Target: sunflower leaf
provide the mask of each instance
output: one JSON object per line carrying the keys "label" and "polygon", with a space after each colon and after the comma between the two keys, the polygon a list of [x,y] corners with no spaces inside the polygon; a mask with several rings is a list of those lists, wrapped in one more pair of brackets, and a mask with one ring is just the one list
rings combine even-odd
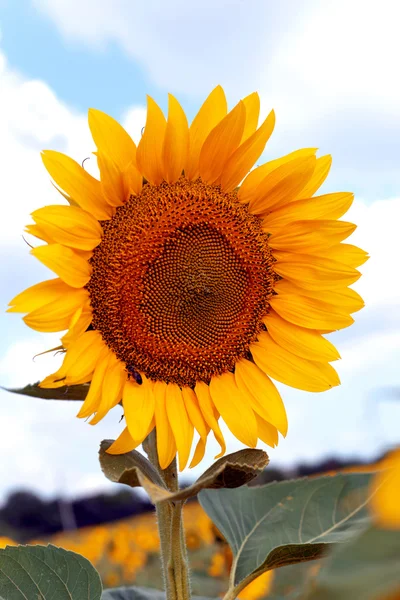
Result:
{"label": "sunflower leaf", "polygon": [[400,530],[384,530],[371,526],[351,539],[346,543],[338,545],[326,559],[322,561],[321,566],[316,578],[302,597],[306,600],[351,600],[358,598],[369,600],[386,597],[392,593],[400,591]]}
{"label": "sunflower leaf", "polygon": [[174,493],[163,491],[162,497],[157,498],[156,501],[161,501],[165,500],[174,501],[184,501],[191,497],[195,496],[202,490],[206,489],[237,488],[247,483],[259,475],[267,465],[269,461],[268,455],[263,450],[253,449],[245,449],[226,455],[218,460],[201,475],[193,484]]}
{"label": "sunflower leaf", "polygon": [[39,382],[33,384],[29,384],[22,388],[6,388],[2,387],[0,388],[13,393],[49,400],[80,401],[85,399],[88,392],[90,384],[89,383],[85,384],[65,386],[54,388],[43,388],[39,387]]}
{"label": "sunflower leaf", "polygon": [[102,469],[107,478],[118,483],[123,483],[132,487],[142,486],[149,495],[153,503],[168,501],[183,501],[198,494],[202,489],[236,488],[249,482],[262,472],[269,461],[268,456],[263,450],[246,449],[233,453],[221,458],[202,474],[195,483],[176,492],[171,492],[166,489],[160,477],[149,461],[141,454],[134,450],[128,453],[120,455],[111,455],[106,453],[113,440],[105,440],[101,444],[99,458]]}
{"label": "sunflower leaf", "polygon": [[155,494],[168,493],[161,478],[151,463],[141,454],[136,450],[123,454],[116,455],[108,454],[106,451],[112,444],[114,440],[103,440],[100,445],[99,458],[101,468],[105,476],[111,481],[125,484],[131,487],[142,487],[146,490],[150,497]]}
{"label": "sunflower leaf", "polygon": [[43,600],[100,600],[102,592],[102,586],[100,578],[97,572],[87,559],[80,555],[54,546],[17,546],[0,549],[0,600],[21,600],[25,598]]}
{"label": "sunflower leaf", "polygon": [[199,477],[195,483],[173,494],[170,500],[185,500],[196,495],[202,490],[206,489],[237,488],[247,483],[257,477],[269,463],[269,459],[267,453],[262,450],[248,448],[227,455],[221,458],[214,463]]}
{"label": "sunflower leaf", "polygon": [[332,543],[345,541],[367,519],[366,506],[369,500],[368,484],[371,474],[351,474],[338,475],[276,482],[263,486],[250,488],[246,486],[236,490],[224,490],[202,491],[199,495],[199,501],[206,512],[224,536],[231,547],[234,557],[232,569],[232,580],[235,586],[244,580],[250,581],[262,573],[273,568],[315,559],[324,554]]}

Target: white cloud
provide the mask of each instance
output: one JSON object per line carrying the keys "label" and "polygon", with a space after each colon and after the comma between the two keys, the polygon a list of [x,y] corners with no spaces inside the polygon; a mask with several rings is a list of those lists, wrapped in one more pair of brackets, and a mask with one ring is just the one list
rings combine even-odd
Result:
{"label": "white cloud", "polygon": [[[183,0],[173,0],[167,3],[160,0],[148,0],[145,4],[128,0],[83,0],[33,0],[34,5],[53,20],[64,36],[102,51],[111,42],[117,42],[127,54],[141,62],[158,85],[190,94],[204,93],[204,89],[219,83],[232,84],[232,67],[254,79],[258,70],[257,62],[259,54],[274,36],[273,32],[268,31],[268,36],[264,36],[268,12],[266,3],[258,1],[248,3],[244,0],[194,0],[190,2]],[[252,36],[252,43],[247,46],[250,31]],[[294,13],[289,20],[296,18]],[[226,76],[219,80],[225,71]]]}
{"label": "white cloud", "polygon": [[0,54],[0,82],[1,86],[0,105],[0,131],[1,141],[0,158],[2,166],[2,175],[0,181],[0,194],[7,209],[7,219],[2,219],[0,225],[0,244],[21,244],[21,234],[31,211],[41,205],[59,203],[63,199],[52,187],[40,157],[40,150],[50,148],[69,153],[77,160],[82,160],[93,148],[87,129],[85,117],[71,110],[61,102],[44,82],[26,79],[8,67],[4,56]]}
{"label": "white cloud", "polygon": [[[64,152],[79,162],[90,155],[93,159],[85,162],[85,168],[95,175],[97,171],[96,162],[91,154],[95,148],[91,138],[86,116],[73,110],[59,99],[44,81],[28,80],[9,67],[4,56],[0,53],[0,136],[1,140],[0,155],[2,174],[0,181],[0,195],[7,209],[7,218],[0,221],[0,244],[10,244],[21,245],[21,235],[26,224],[29,220],[29,213],[40,206],[64,202],[63,198],[52,187],[47,173],[40,158],[40,151],[44,149],[52,149]],[[145,113],[143,107],[132,107],[123,117],[123,121],[136,139],[140,138],[140,131],[145,121]]]}
{"label": "white cloud", "polygon": [[139,142],[142,134],[142,130],[145,124],[146,120],[146,108],[139,106],[135,106],[126,111],[121,120],[124,127],[132,137],[136,144]]}
{"label": "white cloud", "polygon": [[51,372],[56,371],[61,361],[60,355],[54,357],[54,353],[48,353],[39,356],[39,354],[60,344],[56,334],[44,334],[36,333],[35,339],[25,340],[18,340],[8,347],[0,363],[0,377],[3,386],[10,387],[21,387],[21,376],[23,375],[24,381],[29,382],[37,381],[43,378]]}
{"label": "white cloud", "polygon": [[400,49],[397,26],[397,20],[400,15],[398,3],[392,0],[383,0],[379,5],[369,0],[338,0],[333,3],[307,3],[309,7],[307,18],[295,26],[291,32],[289,46],[286,41],[278,45],[274,61],[281,70],[280,76],[288,82],[295,80],[299,88],[312,90],[316,96],[320,97],[327,108],[338,110],[352,105],[354,109],[359,109],[359,100],[363,97],[363,108],[370,107],[373,111],[378,107],[393,114],[398,114],[400,98],[400,87],[392,72]]}
{"label": "white cloud", "polygon": [[378,6],[374,0],[338,0],[330,2],[283,0],[279,3],[238,0],[194,0],[150,1],[143,3],[118,0],[33,0],[36,7],[50,18],[67,39],[102,51],[111,43],[117,43],[133,59],[139,62],[157,85],[170,91],[202,99],[218,82],[225,86],[232,102],[256,88],[261,93],[264,113],[274,107],[277,114],[277,128],[268,148],[268,156],[289,152],[299,146],[319,146],[323,152],[334,153],[334,166],[329,185],[358,190],[366,197],[387,196],[400,187],[398,160],[400,153],[400,87],[397,73],[400,39],[396,30],[400,15],[400,7],[396,0],[382,0]]}
{"label": "white cloud", "polygon": [[[101,474],[97,456],[99,443],[102,439],[115,437],[120,433],[122,426],[118,423],[122,411],[117,409],[95,428],[76,418],[81,402],[65,401],[50,401],[13,394],[0,390],[0,419],[1,423],[0,454],[7,459],[0,462],[0,479],[3,483],[0,493],[0,499],[9,490],[16,487],[28,488],[50,496],[59,493],[71,495],[93,491],[95,481],[98,489],[108,489],[110,485]],[[3,386],[12,387],[20,387],[29,382],[35,382],[56,369],[62,358],[48,354],[32,359],[34,355],[56,344],[56,335],[37,334],[36,338],[28,341],[20,340],[10,345],[0,361],[0,381]]]}
{"label": "white cloud", "polygon": [[363,275],[355,287],[364,298],[367,306],[373,308],[378,305],[384,310],[384,305],[398,306],[400,301],[400,282],[396,275],[397,267],[395,263],[399,250],[398,224],[400,220],[400,197],[384,200],[380,200],[370,204],[360,201],[355,201],[349,212],[344,216],[345,220],[355,223],[359,226],[349,240],[369,252],[371,258],[360,269]]}

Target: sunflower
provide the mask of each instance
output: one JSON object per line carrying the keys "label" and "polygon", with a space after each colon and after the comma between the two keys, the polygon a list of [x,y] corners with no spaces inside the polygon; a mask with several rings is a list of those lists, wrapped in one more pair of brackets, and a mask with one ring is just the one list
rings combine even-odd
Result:
{"label": "sunflower", "polygon": [[170,94],[167,120],[156,103],[148,97],[147,117],[143,135],[137,147],[125,130],[111,117],[93,108],[89,112],[89,125],[95,145],[100,181],[63,153],[45,150],[41,157],[57,189],[70,204],[47,206],[34,211],[27,231],[44,242],[30,252],[58,276],[21,292],[10,304],[10,311],[27,313],[23,321],[33,329],[44,332],[66,331],[61,341],[65,356],[61,368],[40,383],[46,388],[92,382],[78,416],[96,424],[122,400],[126,427],[108,451],[117,454],[133,450],[156,426],[159,461],[164,469],[178,453],[180,470],[188,463],[195,429],[199,437],[190,466],[196,466],[204,455],[208,433],[212,431],[224,455],[226,445],[219,424],[220,416],[239,441],[253,448],[259,439],[273,447],[287,432],[287,418],[282,400],[271,378],[301,390],[321,392],[339,384],[339,378],[330,363],[340,356],[323,334],[351,325],[351,314],[364,306],[361,297],[349,287],[361,276],[356,268],[367,259],[366,252],[343,242],[356,228],[353,224],[338,220],[349,208],[353,199],[351,192],[313,196],[328,174],[331,156],[316,157],[316,148],[302,149],[252,169],[274,129],[275,116],[272,111],[258,128],[260,103],[256,92],[242,99],[229,113],[223,89],[219,86],[209,94],[190,126],[178,101]]}

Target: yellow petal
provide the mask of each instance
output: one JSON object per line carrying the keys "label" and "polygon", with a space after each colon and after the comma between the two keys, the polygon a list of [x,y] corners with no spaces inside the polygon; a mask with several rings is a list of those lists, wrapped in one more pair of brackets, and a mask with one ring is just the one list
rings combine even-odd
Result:
{"label": "yellow petal", "polygon": [[260,110],[260,101],[259,96],[257,92],[254,92],[242,99],[246,110],[246,120],[242,138],[240,143],[242,144],[255,132],[257,128]]}
{"label": "yellow petal", "polygon": [[106,202],[102,195],[100,182],[94,178],[75,161],[69,157],[59,152],[48,150],[42,152],[42,160],[49,174],[57,185],[76,201],[80,207],[90,213],[97,219],[109,219],[113,214],[112,209]]}
{"label": "yellow petal", "polygon": [[254,214],[262,214],[274,210],[295,200],[297,195],[304,187],[310,179],[315,169],[316,159],[313,155],[308,157],[295,159],[280,166],[265,177],[261,182],[254,192],[254,196],[249,205],[250,212]]}
{"label": "yellow petal", "polygon": [[300,327],[280,317],[273,309],[264,319],[265,324],[269,333],[274,341],[279,345],[291,352],[303,358],[315,361],[329,362],[339,359],[340,355],[334,346],[318,332],[306,328]]}
{"label": "yellow petal", "polygon": [[206,440],[209,430],[209,428],[204,420],[196,395],[193,389],[189,387],[182,387],[182,395],[188,415],[194,427],[200,436]]}
{"label": "yellow petal", "polygon": [[85,250],[91,250],[97,246],[100,242],[102,237],[102,229],[100,224],[92,215],[80,208],[72,206],[53,205],[51,206],[46,206],[35,211],[31,215],[34,220],[41,229],[50,237],[52,241],[74,248]]}
{"label": "yellow petal", "polygon": [[141,172],[148,182],[154,185],[160,184],[163,179],[163,165],[162,154],[164,139],[166,128],[166,120],[160,108],[151,97],[147,96],[147,118],[144,132],[138,145],[136,158],[138,167]]}
{"label": "yellow petal", "polygon": [[125,385],[123,393],[123,405],[125,417],[128,429],[131,435],[135,439],[143,439],[154,416],[155,408],[155,400],[151,384],[142,373],[142,384],[138,384],[132,380],[128,380]]}
{"label": "yellow petal", "polygon": [[189,154],[187,164],[185,171],[186,177],[190,180],[196,179],[199,175],[199,160],[201,149],[207,137],[211,131],[227,114],[227,104],[224,92],[221,86],[217,86],[209,95],[199,110],[192,123],[189,130]]}
{"label": "yellow petal", "polygon": [[70,287],[59,278],[55,278],[55,279],[44,281],[34,285],[28,288],[13,298],[9,303],[10,308],[8,308],[7,312],[15,312],[26,313],[37,309],[67,294],[76,292],[75,288]]}
{"label": "yellow petal", "polygon": [[149,435],[154,428],[155,424],[154,419],[153,419],[143,439],[134,440],[130,434],[127,427],[123,431],[119,437],[113,443],[106,452],[113,455],[122,454],[128,453],[134,449],[142,443],[145,438]]}
{"label": "yellow petal", "polygon": [[94,109],[89,109],[88,116],[89,127],[94,141],[99,152],[108,156],[117,166],[120,171],[127,167],[129,163],[136,160],[136,145],[123,127],[113,118],[100,110]]}
{"label": "yellow petal", "polygon": [[95,366],[90,386],[89,391],[81,408],[77,415],[78,418],[85,418],[90,416],[98,410],[102,396],[102,390],[104,378],[108,367],[110,354],[111,352],[107,347],[103,347]]}
{"label": "yellow petal", "polygon": [[361,273],[355,269],[337,261],[322,257],[311,255],[278,252],[274,252],[274,255],[277,260],[274,264],[274,271],[284,278],[287,278],[299,287],[314,290],[332,289],[349,286],[359,279]]}
{"label": "yellow petal", "polygon": [[74,249],[74,252],[81,258],[87,261],[89,261],[91,257],[92,259],[93,254],[93,250],[87,251],[89,250],[84,250]]}
{"label": "yellow petal", "polygon": [[332,158],[330,155],[326,155],[318,158],[317,157],[316,166],[312,176],[306,185],[301,191],[298,196],[298,199],[303,198],[310,198],[321,187],[328,175],[331,167],[332,162]]}
{"label": "yellow petal", "polygon": [[189,468],[193,468],[199,464],[204,457],[206,448],[206,441],[202,438],[200,438],[196,446]]}
{"label": "yellow petal", "polygon": [[315,253],[319,256],[322,257],[330,258],[336,261],[341,262],[351,267],[356,268],[365,263],[370,258],[367,252],[351,244],[338,244],[329,248],[330,249],[319,250]]}
{"label": "yellow petal", "polygon": [[224,167],[221,177],[221,186],[223,190],[228,192],[233,190],[242,180],[260,156],[264,150],[265,146],[273,131],[275,123],[275,113],[272,111],[265,120],[258,130],[254,133],[244,142],[234,152],[227,161]]}
{"label": "yellow petal", "polygon": [[187,161],[189,146],[189,130],[186,116],[181,106],[174,96],[169,93],[169,102],[168,119],[165,134],[163,149],[164,179],[169,183],[174,183],[181,175]]}
{"label": "yellow petal", "polygon": [[318,300],[326,304],[331,305],[330,310],[334,311],[341,311],[344,313],[352,313],[357,311],[364,307],[364,302],[360,295],[353,289],[346,287],[335,290],[306,290],[295,285],[290,281],[281,279],[274,284],[274,290],[281,296],[283,294],[291,294],[304,296]]}
{"label": "yellow petal", "polygon": [[257,425],[258,436],[261,441],[273,448],[278,445],[278,432],[276,428],[268,422],[263,419],[257,414],[255,414]]}
{"label": "yellow petal", "polygon": [[106,452],[112,455],[124,454],[130,452],[138,446],[142,442],[138,442],[133,439],[129,432],[127,426],[117,439],[113,443]]}
{"label": "yellow petal", "polygon": [[222,451],[214,458],[219,458],[224,455],[226,451],[226,447],[224,438],[214,414],[213,406],[208,385],[203,382],[197,382],[194,390],[199,403],[200,408],[203,415],[204,419],[213,432],[216,439],[220,445]]}
{"label": "yellow petal", "polygon": [[122,175],[124,186],[124,197],[126,202],[131,195],[137,195],[141,192],[143,185],[143,179],[142,175],[134,163],[132,162],[122,171]]}
{"label": "yellow petal", "polygon": [[64,348],[68,348],[72,342],[79,337],[85,332],[86,332],[90,324],[91,324],[93,315],[90,306],[86,304],[75,312],[71,320],[68,328],[69,330],[61,339],[62,344]]}
{"label": "yellow petal", "polygon": [[238,192],[239,199],[243,202],[250,202],[254,200],[256,191],[258,187],[266,176],[279,167],[296,159],[303,159],[315,155],[317,148],[305,148],[293,152],[280,158],[268,162],[252,170],[243,182]]}
{"label": "yellow petal", "polygon": [[288,427],[287,417],[285,407],[280,395],[276,387],[266,374],[254,363],[245,359],[240,359],[235,366],[235,380],[240,390],[248,393],[251,405],[253,409],[258,415],[278,429],[283,436],[286,436]]}
{"label": "yellow petal", "polygon": [[206,446],[207,436],[210,429],[205,422],[199,406],[197,398],[193,389],[188,387],[182,387],[182,395],[188,415],[193,425],[200,437],[200,439],[196,447],[190,466],[191,469],[200,462],[204,456]]}
{"label": "yellow petal", "polygon": [[70,344],[59,372],[61,374],[71,378],[78,379],[91,374],[95,368],[102,352],[106,350],[106,347],[99,332],[94,329],[84,333]]}
{"label": "yellow petal", "polygon": [[122,172],[117,165],[105,154],[99,151],[97,154],[97,160],[100,173],[102,193],[108,204],[113,207],[121,206],[126,201],[126,195],[125,184]]}
{"label": "yellow petal", "polygon": [[259,341],[251,345],[251,352],[256,363],[264,372],[274,379],[292,387],[303,390],[313,392],[318,392],[327,390],[334,386],[339,385],[340,381],[334,369],[328,364],[306,360],[295,355],[276,344],[268,333],[261,333],[259,336]]}
{"label": "yellow petal", "polygon": [[291,223],[269,237],[268,243],[272,249],[281,250],[292,252],[302,252],[305,254],[317,253],[318,250],[324,250],[342,241],[354,232],[357,226],[351,223],[337,220],[304,220]]}
{"label": "yellow petal", "polygon": [[263,231],[273,234],[292,222],[305,219],[310,220],[333,219],[337,219],[347,212],[353,202],[354,194],[344,192],[342,193],[335,193],[318,196],[308,199],[295,201],[275,210],[263,218]]}
{"label": "yellow petal", "polygon": [[69,195],[65,193],[52,181],[51,180],[51,185],[55,188],[58,193],[63,196],[64,199],[72,206],[78,206],[78,203],[73,200]]}
{"label": "yellow petal", "polygon": [[43,379],[39,384],[40,389],[41,388],[48,389],[53,389],[67,385],[65,383],[66,378],[65,376],[61,376],[56,372],[52,374]]}
{"label": "yellow petal", "polygon": [[79,379],[72,378],[68,377],[65,378],[64,383],[65,386],[75,385],[79,385],[87,383],[90,383],[92,376],[90,375],[91,376],[86,376]]}
{"label": "yellow petal", "polygon": [[48,243],[52,243],[54,241],[50,236],[47,231],[46,231],[41,227],[35,224],[29,224],[25,226],[25,232],[42,240]]}
{"label": "yellow petal", "polygon": [[233,373],[227,372],[219,376],[213,376],[209,387],[212,400],[217,408],[223,419],[234,436],[244,444],[250,447],[255,447],[257,444],[257,425],[253,410],[248,399],[248,394],[243,394],[236,384]]}
{"label": "yellow petal", "polygon": [[80,288],[85,286],[89,281],[92,269],[89,263],[72,250],[60,244],[51,244],[43,246],[38,246],[29,252],[59,276],[65,283],[74,288]]}
{"label": "yellow petal", "polygon": [[[48,376],[43,380],[39,383],[39,387],[46,389],[50,389],[57,388],[63,386],[78,385],[91,382],[92,377],[92,373],[91,373],[79,378],[77,378],[70,376],[62,376],[57,372]],[[54,348],[53,350],[58,350],[58,348]],[[52,350],[48,350],[51,352]]]}
{"label": "yellow petal", "polygon": [[233,110],[228,113],[222,120],[209,134],[206,139],[200,152],[199,165],[199,173],[202,180],[208,183],[213,183],[220,177],[229,158],[238,147],[243,133],[246,115],[245,108],[241,100]]}
{"label": "yellow petal", "polygon": [[104,418],[109,411],[121,401],[123,389],[127,379],[127,374],[125,370],[124,365],[115,355],[114,353],[110,352],[107,368],[105,372],[103,382],[101,394],[101,400],[95,415],[91,420],[89,424],[94,425]]}
{"label": "yellow petal", "polygon": [[[76,324],[79,320],[82,314],[83,308],[81,305],[74,313],[69,324],[69,328],[74,328]],[[89,303],[89,299],[86,299],[86,301],[84,305],[82,305],[86,307]],[[82,334],[84,332],[83,330]]]}
{"label": "yellow petal", "polygon": [[73,315],[79,307],[86,303],[88,299],[88,292],[84,289],[78,289],[59,297],[51,302],[27,314],[23,319],[26,324],[31,328],[37,331],[46,332],[53,332],[62,331],[68,329]]}
{"label": "yellow petal", "polygon": [[166,392],[167,384],[160,381],[156,381],[153,388],[153,391],[155,399],[155,419],[157,438],[157,447],[159,463],[162,469],[166,469],[175,457],[176,453],[176,445],[174,435],[169,422],[166,407]]}
{"label": "yellow petal", "polygon": [[193,425],[189,419],[183,398],[181,389],[177,384],[169,383],[166,390],[166,408],[169,422],[174,435],[179,458],[179,468],[181,472],[186,467],[190,452],[193,439]]}
{"label": "yellow petal", "polygon": [[295,294],[288,294],[273,296],[269,302],[272,308],[284,319],[301,327],[319,330],[338,330],[347,327],[355,321],[344,308],[335,306],[317,299]]}

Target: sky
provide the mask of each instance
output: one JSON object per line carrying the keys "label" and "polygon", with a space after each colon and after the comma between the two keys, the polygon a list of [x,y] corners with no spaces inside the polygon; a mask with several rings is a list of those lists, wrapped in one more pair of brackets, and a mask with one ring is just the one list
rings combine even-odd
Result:
{"label": "sky", "polygon": [[[400,442],[399,361],[400,339],[400,285],[398,276],[400,201],[400,83],[398,72],[400,7],[397,0],[337,0],[330,2],[303,0],[190,0],[146,0],[0,0],[0,194],[2,214],[0,221],[0,386],[20,386],[37,381],[57,368],[59,358],[47,355],[33,359],[33,355],[57,345],[57,335],[36,333],[25,326],[19,315],[4,313],[9,300],[25,288],[52,276],[30,253],[21,235],[33,209],[59,201],[39,158],[41,149],[59,149],[81,162],[95,150],[87,126],[87,108],[93,107],[106,111],[120,121],[137,141],[144,125],[146,94],[151,95],[165,111],[168,91],[178,96],[190,120],[213,87],[222,83],[231,106],[253,90],[259,91],[263,115],[275,108],[276,128],[262,158],[266,161],[302,147],[316,147],[333,156],[333,166],[323,191],[354,191],[356,199],[345,219],[359,224],[350,241],[367,250],[371,255],[355,288],[363,295],[367,307],[355,315],[355,325],[331,336],[342,357],[336,365],[343,385],[323,394],[310,394],[278,385],[288,410],[289,434],[274,451],[268,450],[273,466],[290,467],[300,462],[312,463],[328,456],[370,459]],[[111,488],[96,462],[99,441],[116,437],[121,430],[119,406],[94,428],[76,418],[77,403],[50,402],[0,392],[0,500],[15,488],[28,488],[49,497],[57,493],[70,496]],[[187,479],[201,473],[212,461],[218,446],[210,439],[206,460],[196,469],[182,474]],[[240,444],[227,434],[229,452],[240,448]],[[94,173],[93,159],[84,164]]]}

